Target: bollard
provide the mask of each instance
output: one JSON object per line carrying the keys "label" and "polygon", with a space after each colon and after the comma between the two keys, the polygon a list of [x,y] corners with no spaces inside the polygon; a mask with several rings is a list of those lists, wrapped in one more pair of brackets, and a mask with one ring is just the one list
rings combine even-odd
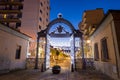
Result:
{"label": "bollard", "polygon": [[71,72],[74,72],[73,64],[71,64]]}
{"label": "bollard", "polygon": [[44,72],[44,67],[42,62],[41,68],[41,72]]}

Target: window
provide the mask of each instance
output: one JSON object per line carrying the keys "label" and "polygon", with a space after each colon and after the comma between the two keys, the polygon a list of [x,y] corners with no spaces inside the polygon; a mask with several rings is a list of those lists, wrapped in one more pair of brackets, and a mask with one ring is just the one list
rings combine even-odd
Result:
{"label": "window", "polygon": [[39,20],[42,21],[42,18],[40,16]]}
{"label": "window", "polygon": [[5,14],[3,16],[5,20],[7,18],[7,14]]}
{"label": "window", "polygon": [[39,28],[41,31],[41,26],[39,24]]}
{"label": "window", "polygon": [[48,19],[46,17],[46,22],[48,22]]}
{"label": "window", "polygon": [[21,26],[21,23],[16,23],[16,28],[17,28]]}
{"label": "window", "polygon": [[18,18],[22,18],[22,13],[20,13],[18,14],[17,15]]}
{"label": "window", "polygon": [[101,39],[101,57],[103,61],[105,61],[109,59],[108,50],[107,44],[107,40],[108,39],[105,38]]}
{"label": "window", "polygon": [[41,15],[42,14],[42,10],[40,10]]}
{"label": "window", "polygon": [[47,0],[48,5],[49,3],[49,1]]}
{"label": "window", "polygon": [[15,59],[20,59],[21,50],[21,46],[19,45],[18,45],[16,50],[16,54]]}
{"label": "window", "polygon": [[41,3],[40,3],[42,7],[43,5],[42,1]]}
{"label": "window", "polygon": [[47,8],[48,9],[49,9],[48,5]]}
{"label": "window", "polygon": [[46,13],[47,15],[48,17],[48,12]]}
{"label": "window", "polygon": [[98,45],[96,42],[94,45],[94,58],[95,60],[99,60],[99,56]]}

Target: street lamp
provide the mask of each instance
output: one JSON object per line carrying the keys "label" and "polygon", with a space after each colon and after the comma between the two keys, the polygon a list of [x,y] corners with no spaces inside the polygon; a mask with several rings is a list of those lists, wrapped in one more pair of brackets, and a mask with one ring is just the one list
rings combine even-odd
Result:
{"label": "street lamp", "polygon": [[88,39],[86,42],[89,44],[91,41]]}

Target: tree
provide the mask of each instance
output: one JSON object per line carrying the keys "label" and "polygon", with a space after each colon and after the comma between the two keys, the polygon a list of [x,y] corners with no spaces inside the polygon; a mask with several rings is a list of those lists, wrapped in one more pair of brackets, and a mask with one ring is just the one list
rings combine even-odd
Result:
{"label": "tree", "polygon": [[59,54],[60,56],[60,52],[56,49],[57,61],[58,59]]}
{"label": "tree", "polygon": [[57,51],[53,48],[50,49],[52,59],[55,61],[56,52]]}

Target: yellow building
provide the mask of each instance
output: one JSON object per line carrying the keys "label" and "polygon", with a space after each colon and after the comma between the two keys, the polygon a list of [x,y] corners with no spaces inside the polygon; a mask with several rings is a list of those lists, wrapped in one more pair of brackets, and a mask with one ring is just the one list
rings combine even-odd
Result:
{"label": "yellow building", "polygon": [[104,12],[103,9],[99,8],[98,8],[94,10],[87,10],[83,13],[82,20],[79,24],[79,28],[82,33],[83,33],[84,43],[84,48],[85,58],[93,58],[93,54],[91,54],[91,45],[90,47],[91,43],[89,40],[90,35],[94,32],[100,22],[104,16]]}
{"label": "yellow building", "polygon": [[97,10],[87,10],[83,13],[82,20],[79,25],[79,29],[83,32],[84,38],[84,39],[88,39],[88,38],[92,33],[95,29],[104,16],[104,12],[103,9],[99,8],[95,9]]}
{"label": "yellow building", "polygon": [[119,63],[120,59],[120,34],[119,36],[120,32],[120,10],[109,10],[109,12],[107,14],[102,20],[95,31],[91,36],[90,38],[92,46],[92,53],[94,53],[95,67],[97,70],[101,71],[111,77],[117,80],[119,80],[120,78],[120,61]]}

